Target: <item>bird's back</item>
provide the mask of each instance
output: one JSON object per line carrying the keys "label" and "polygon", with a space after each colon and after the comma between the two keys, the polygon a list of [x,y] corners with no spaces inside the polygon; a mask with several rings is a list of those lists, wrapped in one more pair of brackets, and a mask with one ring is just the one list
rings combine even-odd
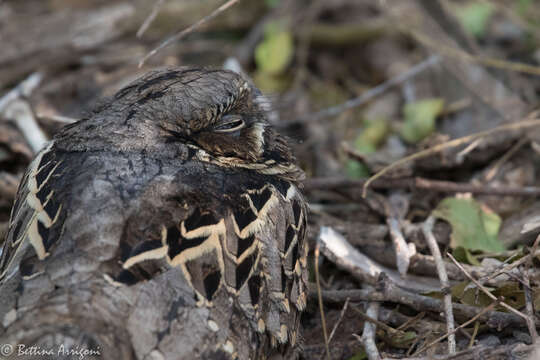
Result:
{"label": "bird's back", "polygon": [[[23,180],[13,212],[5,249],[2,255],[0,289],[0,318],[17,318],[1,340],[32,341],[45,344],[53,337],[58,344],[83,339],[80,346],[90,349],[95,347],[108,358],[166,358],[191,359],[198,358],[263,357],[272,352],[279,353],[284,344],[297,344],[299,314],[306,302],[305,286],[306,248],[304,241],[306,209],[295,185],[289,181],[243,169],[228,169],[199,159],[205,153],[191,147],[175,147],[174,143],[165,146],[159,153],[112,148],[89,151],[73,151],[53,142],[33,162]],[[51,322],[34,329],[34,319],[44,313]],[[9,292],[9,288],[18,288],[19,292]]]}

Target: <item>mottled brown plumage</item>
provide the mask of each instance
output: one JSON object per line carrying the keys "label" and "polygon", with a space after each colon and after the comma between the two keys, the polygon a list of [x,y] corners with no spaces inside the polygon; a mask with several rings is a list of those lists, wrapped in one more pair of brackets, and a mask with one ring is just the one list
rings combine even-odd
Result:
{"label": "mottled brown plumage", "polygon": [[296,184],[302,175],[285,140],[267,124],[258,91],[238,75],[227,71],[192,69],[171,69],[149,73],[120,91],[90,117],[64,128],[33,161],[22,180],[12,212],[9,231],[0,262],[0,342],[37,344],[43,347],[64,344],[100,349],[103,358],[128,359],[205,359],[293,357],[298,347],[299,316],[306,303],[306,208]]}

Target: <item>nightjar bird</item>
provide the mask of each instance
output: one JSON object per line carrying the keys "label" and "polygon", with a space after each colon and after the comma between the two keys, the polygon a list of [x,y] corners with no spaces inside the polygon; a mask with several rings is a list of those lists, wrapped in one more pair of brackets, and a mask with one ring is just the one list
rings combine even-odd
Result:
{"label": "nightjar bird", "polygon": [[263,359],[294,358],[298,353],[300,313],[306,307],[306,206],[297,186],[303,176],[285,139],[268,124],[262,94],[239,75],[229,71],[179,68],[150,72],[121,90],[87,118],[63,128],[34,159],[23,177],[11,215],[9,231],[0,259],[0,343],[35,345],[45,349],[61,346],[95,352],[89,355],[102,359]]}

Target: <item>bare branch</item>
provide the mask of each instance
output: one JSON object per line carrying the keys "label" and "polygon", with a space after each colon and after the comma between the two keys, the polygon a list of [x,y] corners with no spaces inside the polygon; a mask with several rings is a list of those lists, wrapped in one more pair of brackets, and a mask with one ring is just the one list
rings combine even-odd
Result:
{"label": "bare branch", "polygon": [[496,296],[491,293],[477,280],[472,277],[451,254],[447,253],[448,256],[464,273],[481,291],[493,300],[500,301],[500,305],[504,307],[511,312],[521,317],[527,321],[529,320],[527,316],[504,302],[499,300]]}
{"label": "bare branch", "polygon": [[[370,186],[376,189],[407,189],[416,190],[421,189],[435,192],[448,193],[464,193],[469,192],[475,194],[480,194],[498,196],[540,196],[540,187],[530,186],[518,187],[496,186],[486,186],[428,179],[419,177],[413,178],[404,178],[392,179],[380,178],[373,182]],[[322,177],[318,178],[312,178],[304,180],[304,187],[307,191],[311,190],[328,189],[356,188],[365,186],[366,180],[353,179],[337,177]]]}
{"label": "bare branch", "polygon": [[365,92],[359,97],[349,100],[341,104],[298,118],[297,121],[301,122],[316,121],[337,115],[345,111],[362,105],[385,92],[389,89],[406,81],[425,71],[428,68],[438,63],[440,59],[438,55],[434,55],[412,67],[407,71]]}
{"label": "bare branch", "polygon": [[145,20],[137,32],[136,35],[137,38],[140,38],[148,28],[153,21],[157,15],[164,2],[164,0],[157,0],[153,7],[152,11],[149,15]]}
{"label": "bare branch", "polygon": [[329,340],[327,332],[326,323],[323,304],[321,292],[320,281],[319,268],[318,264],[320,252],[318,243],[315,249],[315,271],[317,290],[319,307],[320,311],[322,327],[325,343],[325,347],[326,353],[328,360],[332,359],[330,356],[329,345]]}
{"label": "bare branch", "polygon": [[411,275],[407,275],[403,277],[395,270],[389,269],[376,263],[353,247],[343,236],[331,228],[327,227],[321,227],[318,242],[324,255],[337,265],[342,268],[348,271],[354,276],[360,280],[372,285],[376,284],[378,278],[381,273],[385,273],[399,286],[419,292],[437,291],[441,290],[439,284],[435,279]]}
{"label": "bare branch", "polygon": [[[366,321],[364,325],[362,336],[360,340],[363,345],[369,360],[377,360],[381,359],[380,355],[377,348],[375,339],[376,335],[376,325],[370,322]],[[380,303],[378,302],[370,302],[367,307],[366,315],[377,320]]]}
{"label": "bare branch", "polygon": [[153,56],[159,51],[164,48],[168,46],[172,43],[181,39],[192,32],[199,27],[204,24],[211,20],[221,13],[234,5],[241,0],[229,0],[211,13],[207,16],[201,19],[192,25],[180,32],[168,38],[164,41],[158,46],[152,50],[139,62],[138,67],[141,68],[148,59]]}
{"label": "bare branch", "polygon": [[448,349],[450,354],[456,353],[456,345],[454,331],[454,318],[452,306],[452,296],[448,279],[444,263],[437,243],[433,233],[433,228],[435,220],[431,215],[424,223],[422,228],[424,236],[436,263],[437,270],[442,287],[444,296],[444,307],[446,319],[448,338]]}

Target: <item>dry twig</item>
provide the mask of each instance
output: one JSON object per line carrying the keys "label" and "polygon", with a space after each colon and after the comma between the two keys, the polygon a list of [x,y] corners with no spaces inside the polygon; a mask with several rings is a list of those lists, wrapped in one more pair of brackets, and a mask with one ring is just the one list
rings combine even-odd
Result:
{"label": "dry twig", "polygon": [[[402,304],[410,307],[420,312],[427,311],[439,313],[444,311],[444,303],[439,299],[421,295],[402,289],[391,281],[385,274],[381,274],[377,287],[377,291],[357,290],[322,290],[321,294],[325,302],[343,302],[349,297],[351,302],[364,301],[387,301]],[[457,318],[468,319],[482,313],[478,320],[493,328],[503,328],[513,326],[521,327],[526,326],[526,322],[524,318],[511,313],[500,312],[495,310],[483,312],[483,308],[458,303],[454,303],[453,308],[454,314]],[[310,286],[310,295],[313,299],[317,299],[317,291],[315,287]]]}
{"label": "dry twig", "polygon": [[386,220],[396,256],[396,263],[398,271],[402,276],[406,274],[408,270],[411,258],[416,253],[416,249],[413,243],[408,244],[406,241],[401,228],[401,220],[405,217],[409,207],[409,201],[408,197],[401,193],[395,190],[391,192],[388,202],[385,201]]}
{"label": "dry twig", "polygon": [[502,132],[513,130],[523,129],[540,126],[540,119],[531,117],[538,115],[536,112],[525,120],[519,121],[514,123],[510,123],[499,126],[489,130],[476,133],[439,144],[425,150],[420,151],[416,153],[401,159],[387,166],[371,177],[364,183],[362,196],[366,196],[368,187],[377,179],[378,179],[393,169],[411,161],[419,159],[446,149],[458,146],[482,138]]}
{"label": "dry twig", "polygon": [[[370,322],[366,321],[364,325],[362,336],[360,340],[363,345],[369,360],[378,360],[381,358],[379,352],[377,348],[375,339],[376,335],[376,325]],[[378,302],[370,302],[367,307],[366,315],[377,320],[380,303]]]}
{"label": "dry twig", "polygon": [[[446,193],[464,193],[469,192],[474,194],[478,194],[498,196],[540,196],[540,187],[531,186],[527,187],[487,186],[436,180],[417,177],[413,178],[399,178],[395,179],[387,178],[380,178],[368,185],[376,189],[396,189],[425,190]],[[339,177],[323,177],[319,178],[312,178],[304,180],[304,187],[306,191],[315,190],[325,190],[363,187],[367,184],[367,180],[352,179]]]}
{"label": "dry twig", "polygon": [[21,97],[25,97],[29,96],[32,92],[40,83],[43,77],[42,73],[36,72],[29,76],[24,80],[18,84],[15,88],[11,90],[3,96],[0,100],[0,113],[4,111],[5,107],[11,102],[16,99]]}
{"label": "dry twig", "polygon": [[386,273],[397,285],[414,291],[423,292],[436,291],[440,290],[439,284],[435,279],[411,275],[403,277],[395,270],[389,269],[376,263],[353,247],[343,236],[331,228],[327,227],[321,227],[320,233],[318,239],[323,254],[338,266],[348,271],[354,276],[362,281],[372,285],[376,284],[378,278],[381,273]]}
{"label": "dry twig", "polygon": [[317,121],[329,117],[335,116],[345,111],[362,105],[391,88],[404,82],[414,77],[439,62],[439,57],[434,55],[414,66],[405,72],[365,92],[358,97],[347,101],[341,104],[301,117],[297,119],[298,122]]}
{"label": "dry twig", "polygon": [[[508,358],[509,353],[512,359],[525,359],[527,355],[532,353],[535,349],[533,345],[524,345],[522,342],[517,344],[503,345],[495,347],[485,346],[478,346],[452,354],[439,356],[411,357],[403,358],[400,360],[466,360],[489,359],[497,359]],[[392,360],[387,358],[386,358],[382,360]]]}
{"label": "dry twig", "polygon": [[[527,324],[529,332],[531,336],[533,345],[538,343],[538,335],[534,321],[535,315],[533,299],[530,283],[529,276],[530,278],[529,270],[533,265],[533,259],[531,256],[527,262],[526,268],[523,273],[523,277],[524,285],[523,287],[525,296],[526,304],[526,310],[528,318]],[[535,253],[538,248],[540,241],[540,235],[538,235],[531,249],[531,253]]]}
{"label": "dry twig", "polygon": [[319,268],[318,264],[320,252],[319,246],[317,243],[315,250],[315,273],[317,290],[319,307],[323,332],[325,343],[325,347],[326,353],[328,360],[330,360],[329,342],[329,338],[327,332],[325,316],[324,312],[323,303],[321,292],[320,281]]}
{"label": "dry twig", "polygon": [[204,24],[211,20],[221,13],[234,5],[241,0],[229,0],[219,7],[210,14],[203,18],[198,21],[192,25],[178,33],[168,38],[142,58],[139,64],[139,68],[143,66],[147,59],[153,56],[159,51],[164,48],[168,46],[172,43],[181,39],[192,32],[199,27]]}
{"label": "dry twig", "polygon": [[159,12],[160,9],[164,2],[164,0],[157,0],[153,7],[151,12],[147,18],[145,20],[137,32],[136,35],[137,38],[140,38],[148,28],[155,18]]}
{"label": "dry twig", "polygon": [[334,326],[332,330],[328,339],[328,343],[330,343],[337,329],[343,318],[345,313],[347,310],[349,302],[349,299],[346,299],[346,300],[340,314],[340,316]]}
{"label": "dry twig", "polygon": [[437,271],[441,282],[442,290],[444,297],[444,304],[448,337],[448,349],[450,354],[456,353],[456,345],[454,331],[454,317],[452,307],[452,296],[448,279],[444,263],[437,243],[433,233],[433,227],[435,220],[431,215],[424,223],[422,229],[427,243],[434,258],[437,267]]}
{"label": "dry twig", "polygon": [[[415,355],[420,354],[424,351],[443,340],[448,337],[454,336],[457,331],[466,327],[470,324],[474,322],[484,314],[493,310],[498,303],[499,302],[495,301],[488,306],[482,309],[483,310],[469,320],[465,322],[456,328],[442,336],[425,345],[417,351],[416,351]],[[455,354],[455,348],[454,351]]]}
{"label": "dry twig", "polygon": [[511,312],[523,318],[528,323],[529,319],[526,315],[514,308],[504,302],[499,300],[496,296],[491,293],[479,282],[471,276],[451,254],[447,253],[448,256],[464,273],[482,292],[495,301],[500,301],[500,305],[502,306]]}

